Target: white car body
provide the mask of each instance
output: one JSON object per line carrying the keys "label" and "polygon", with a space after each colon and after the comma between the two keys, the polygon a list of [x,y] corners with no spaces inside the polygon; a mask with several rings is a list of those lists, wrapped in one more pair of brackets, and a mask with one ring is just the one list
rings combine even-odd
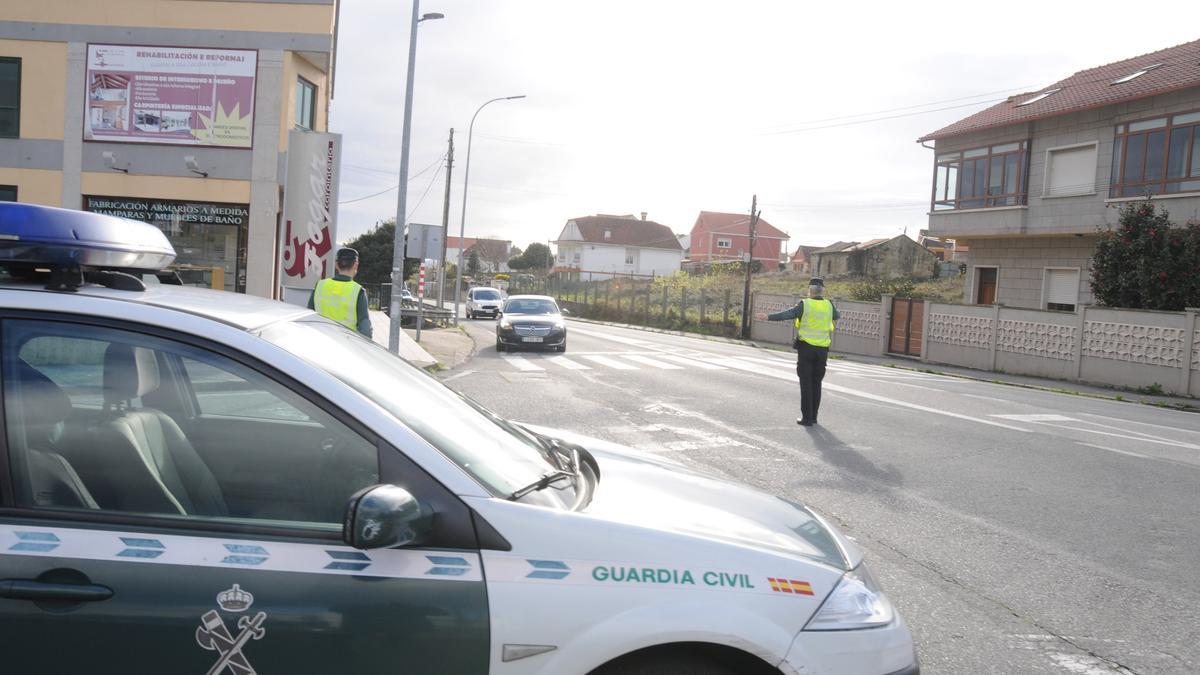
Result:
{"label": "white car body", "polygon": [[[501,290],[490,287],[477,287],[469,289],[466,305],[467,317],[472,318],[481,315],[496,317],[504,303],[504,294]],[[494,298],[478,298],[479,294],[494,295]]]}
{"label": "white car body", "polygon": [[[456,552],[480,570],[486,586],[491,633],[490,673],[559,675],[588,672],[622,655],[655,645],[702,642],[744,651],[783,673],[860,673],[866,675],[917,672],[911,636],[899,614],[884,627],[856,630],[809,632],[802,630],[848,569],[859,566],[862,552],[829,525],[770,495],[720,481],[637,451],[549,429],[543,432],[583,445],[596,457],[602,475],[592,503],[576,513],[499,498],[425,439],[380,406],[329,373],[255,334],[266,325],[315,315],[290,305],[232,293],[156,285],[140,293],[88,286],[75,294],[27,288],[0,287],[0,309],[118,318],[122,324],[151,326],[208,340],[263,363],[324,396],[326,400],[394,446],[484,518],[512,545],[509,551]],[[825,532],[837,548],[841,563],[832,564],[789,525],[802,524]],[[505,645],[539,645],[553,648],[519,660],[504,661]],[[769,578],[809,583],[812,593],[780,592]],[[529,577],[538,568],[529,561],[559,562],[550,571],[561,578]],[[256,663],[269,673],[269,662]]]}

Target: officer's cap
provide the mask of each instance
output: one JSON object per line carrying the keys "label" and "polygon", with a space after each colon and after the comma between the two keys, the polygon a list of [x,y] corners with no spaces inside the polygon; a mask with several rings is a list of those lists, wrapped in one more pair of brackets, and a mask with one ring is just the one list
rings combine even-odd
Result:
{"label": "officer's cap", "polygon": [[814,277],[810,279],[809,285],[812,286],[824,287],[824,283],[822,278],[818,277]]}

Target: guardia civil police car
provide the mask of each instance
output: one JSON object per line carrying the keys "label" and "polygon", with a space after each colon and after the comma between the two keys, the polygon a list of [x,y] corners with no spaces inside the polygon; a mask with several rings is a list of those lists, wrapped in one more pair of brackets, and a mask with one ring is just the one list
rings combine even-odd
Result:
{"label": "guardia civil police car", "polygon": [[0,655],[5,673],[410,673],[869,673],[917,673],[911,635],[867,570],[859,549],[806,507],[719,480],[635,450],[501,419],[357,334],[301,308],[246,296],[177,286],[161,270],[175,254],[159,230],[143,223],[50,208],[0,203],[0,371],[4,440],[0,447]]}

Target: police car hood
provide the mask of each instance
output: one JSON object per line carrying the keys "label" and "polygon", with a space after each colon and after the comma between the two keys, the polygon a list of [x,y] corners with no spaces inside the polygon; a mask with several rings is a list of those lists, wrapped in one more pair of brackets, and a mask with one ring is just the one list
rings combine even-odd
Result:
{"label": "police car hood", "polygon": [[647,527],[758,550],[767,549],[780,554],[804,557],[841,569],[853,569],[862,559],[861,549],[804,505],[786,500],[646,452],[565,431],[523,425],[538,433],[578,445],[590,451],[599,466],[600,478],[593,500],[583,510],[591,516],[642,527]]}

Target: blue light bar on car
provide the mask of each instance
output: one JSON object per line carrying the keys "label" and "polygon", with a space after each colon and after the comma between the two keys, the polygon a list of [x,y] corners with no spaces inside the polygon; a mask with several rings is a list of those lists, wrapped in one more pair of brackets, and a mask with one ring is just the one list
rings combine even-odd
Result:
{"label": "blue light bar on car", "polygon": [[106,215],[23,203],[0,202],[0,263],[10,262],[59,267],[77,267],[161,270],[175,260],[176,252],[161,230],[149,223]]}

